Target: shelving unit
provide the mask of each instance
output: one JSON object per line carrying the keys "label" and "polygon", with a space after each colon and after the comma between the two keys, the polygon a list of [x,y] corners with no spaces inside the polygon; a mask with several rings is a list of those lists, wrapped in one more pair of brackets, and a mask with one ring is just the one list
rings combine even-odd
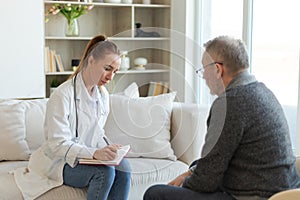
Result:
{"label": "shelving unit", "polygon": [[[147,70],[136,70],[118,71],[113,80],[107,87],[111,93],[120,92],[132,82],[136,82],[140,87],[141,97],[147,94],[147,86],[150,81],[160,81],[169,82],[170,52],[170,40],[169,36],[170,22],[170,0],[153,0],[151,5],[142,4],[142,0],[134,0],[132,4],[122,4],[100,3],[96,2],[90,4],[94,5],[93,9],[79,18],[80,37],[68,37],[64,36],[64,28],[66,21],[63,15],[59,15],[51,16],[49,22],[45,23],[45,45],[54,50],[61,56],[65,72],[45,72],[46,80],[46,95],[48,98],[50,85],[52,78],[57,78],[62,81],[66,80],[72,73],[71,62],[72,59],[80,59],[89,40],[94,36],[100,34],[104,34],[118,45],[121,50],[128,51],[128,55],[131,63],[131,67],[134,68],[133,64],[133,60],[138,57],[146,57],[149,63],[145,66]],[[142,30],[147,32],[154,31],[159,33],[161,37],[135,37],[136,28],[134,24],[138,22],[142,24]],[[85,3],[74,1],[44,1],[45,11],[47,11],[52,5],[57,3],[61,4],[65,4],[69,3],[87,5]]]}

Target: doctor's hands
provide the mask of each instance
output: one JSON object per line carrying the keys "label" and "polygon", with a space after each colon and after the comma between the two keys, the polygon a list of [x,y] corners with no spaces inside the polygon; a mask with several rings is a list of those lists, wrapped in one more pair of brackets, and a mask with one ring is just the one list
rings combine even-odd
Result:
{"label": "doctor's hands", "polygon": [[101,149],[97,149],[94,154],[94,156],[93,154],[94,159],[106,161],[107,160],[112,160],[116,158],[118,149],[122,146],[118,144],[111,144],[113,145],[108,145]]}

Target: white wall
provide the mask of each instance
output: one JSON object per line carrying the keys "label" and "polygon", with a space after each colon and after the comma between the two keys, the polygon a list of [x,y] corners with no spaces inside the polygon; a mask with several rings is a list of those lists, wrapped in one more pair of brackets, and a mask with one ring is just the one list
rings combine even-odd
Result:
{"label": "white wall", "polygon": [[45,91],[44,60],[43,56],[44,46],[44,41],[43,37],[44,33],[44,19],[43,0],[8,0],[1,2],[0,23],[1,27],[0,44],[0,98],[24,98],[45,97]]}

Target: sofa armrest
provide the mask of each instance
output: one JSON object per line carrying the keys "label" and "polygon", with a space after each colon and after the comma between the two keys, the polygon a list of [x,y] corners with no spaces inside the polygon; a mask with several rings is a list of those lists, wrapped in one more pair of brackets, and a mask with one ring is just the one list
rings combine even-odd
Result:
{"label": "sofa armrest", "polygon": [[179,160],[189,164],[196,159],[200,158],[200,154],[203,146],[206,132],[206,120],[208,115],[209,107],[205,106],[200,106],[197,104],[180,103],[176,102],[173,105],[171,120],[171,144],[175,154]]}

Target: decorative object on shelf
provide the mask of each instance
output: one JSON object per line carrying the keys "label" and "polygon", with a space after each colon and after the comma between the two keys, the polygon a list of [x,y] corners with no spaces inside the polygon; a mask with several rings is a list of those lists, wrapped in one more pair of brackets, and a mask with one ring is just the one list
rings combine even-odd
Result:
{"label": "decorative object on shelf", "polygon": [[121,0],[104,0],[104,3],[121,3]]}
{"label": "decorative object on shelf", "polygon": [[87,13],[87,12],[93,8],[93,5],[77,5],[69,3],[67,4],[55,4],[52,6],[51,7],[46,14],[46,22],[49,21],[49,18],[47,17],[49,14],[56,15],[59,13],[60,13],[65,17],[67,21],[67,25],[65,31],[65,35],[68,36],[79,36],[79,28],[77,19],[82,15]]}
{"label": "decorative object on shelf", "polygon": [[75,18],[73,19],[67,20],[67,22],[65,28],[65,36],[69,36],[70,37],[75,36],[79,36],[79,26],[77,18]]}
{"label": "decorative object on shelf", "polygon": [[77,67],[79,66],[80,60],[81,59],[72,59],[71,62],[71,64],[73,71],[76,71]]}
{"label": "decorative object on shelf", "polygon": [[143,0],[143,4],[151,4],[151,0]]}
{"label": "decorative object on shelf", "polygon": [[137,23],[135,24],[136,26],[136,32],[135,37],[160,37],[160,34],[156,32],[146,32],[141,29],[142,24],[141,23]]}
{"label": "decorative object on shelf", "polygon": [[128,70],[130,67],[130,58],[128,57],[128,53],[127,51],[123,51],[122,53],[121,51],[121,61],[120,70]]}
{"label": "decorative object on shelf", "polygon": [[139,57],[134,60],[135,68],[133,69],[138,70],[145,70],[144,64],[145,66],[148,62],[147,59],[142,57]]}

